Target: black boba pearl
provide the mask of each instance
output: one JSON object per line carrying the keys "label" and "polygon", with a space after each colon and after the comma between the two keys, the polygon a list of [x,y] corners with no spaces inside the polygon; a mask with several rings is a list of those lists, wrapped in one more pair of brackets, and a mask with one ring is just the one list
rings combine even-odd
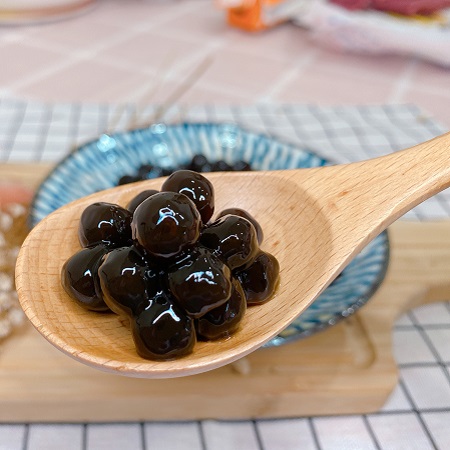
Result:
{"label": "black boba pearl", "polygon": [[79,230],[79,238],[80,244],[84,247],[89,247],[100,244],[112,247],[124,246],[130,244],[131,240],[131,227],[130,227],[132,215],[129,211],[117,205],[103,202],[97,202],[87,207],[83,212],[81,216]]}
{"label": "black boba pearl", "polygon": [[140,305],[156,294],[160,285],[158,270],[150,265],[144,258],[142,254],[134,247],[123,247],[111,251],[104,259],[98,270],[99,279],[105,302],[115,314],[135,315]]}
{"label": "black boba pearl", "polygon": [[169,294],[163,291],[159,291],[154,297],[149,300],[145,307],[141,307],[137,315],[131,320],[133,337],[138,354],[143,358],[157,360],[168,360],[183,356],[192,352],[196,339],[195,331],[193,320],[188,317],[180,307],[178,307]]}
{"label": "black boba pearl", "polygon": [[261,226],[253,216],[245,210],[238,208],[229,208],[220,212],[217,218],[220,218],[230,214],[242,217],[248,220],[252,223],[255,228],[257,235],[258,243],[261,244],[263,240],[264,234],[263,236],[263,231]]}
{"label": "black boba pearl", "polygon": [[199,236],[201,220],[200,215],[193,202],[183,194],[171,192],[160,192],[144,200],[136,209],[133,215],[132,226],[132,235],[134,240],[151,255],[158,257],[168,258],[177,254],[184,248],[196,242]]}
{"label": "black boba pearl", "polygon": [[138,169],[137,173],[137,177],[142,180],[144,180],[152,177],[150,175],[154,167],[154,166],[150,164],[142,164]]}
{"label": "black boba pearl", "polygon": [[209,173],[213,171],[212,164],[208,163],[203,165],[200,171],[202,173]]}
{"label": "black boba pearl", "polygon": [[238,328],[246,310],[246,298],[241,286],[238,281],[233,280],[233,288],[229,301],[207,313],[196,321],[197,334],[200,340],[214,340],[227,337],[234,333]]}
{"label": "black boba pearl", "polygon": [[279,264],[277,260],[273,255],[261,251],[256,257],[254,261],[249,267],[244,270],[235,272],[235,276],[240,282],[245,294],[247,300],[247,304],[254,305],[263,303],[272,297],[278,285],[279,279]]}
{"label": "black boba pearl", "polygon": [[158,178],[164,176],[164,170],[162,167],[158,166],[153,166],[153,168],[146,174],[141,177],[142,180],[149,179]]}
{"label": "black boba pearl", "polygon": [[118,182],[118,185],[122,185],[132,183],[140,180],[135,176],[129,175],[125,175],[121,177]]}
{"label": "black boba pearl", "polygon": [[98,275],[98,268],[103,257],[108,253],[108,249],[102,246],[98,246],[90,248],[85,248],[70,257],[63,266],[62,271],[62,285],[64,289],[79,305],[88,310],[101,312],[109,310],[103,298]]}
{"label": "black boba pearl", "polygon": [[161,167],[156,165],[150,164],[142,164],[138,169],[136,173],[135,178],[140,181],[150,179],[157,178],[163,176],[163,171],[165,170]]}
{"label": "black boba pearl", "polygon": [[[169,168],[162,168],[161,176],[168,176],[173,173],[173,170]],[[181,166],[180,169],[182,168]]]}
{"label": "black boba pearl", "polygon": [[207,249],[200,247],[192,250],[185,258],[180,260],[168,270],[168,286],[171,292],[178,302],[186,311],[191,316],[195,318],[200,317],[209,311],[225,303],[230,298],[232,285],[230,269],[218,258]]}
{"label": "black boba pearl", "polygon": [[217,172],[217,171],[221,172],[226,171],[233,171],[232,166],[229,165],[229,164],[222,160],[220,160],[212,164],[212,171]]}
{"label": "black boba pearl", "polygon": [[232,170],[235,171],[252,171],[251,166],[249,163],[240,160],[240,161],[235,162],[232,167]]}
{"label": "black boba pearl", "polygon": [[201,216],[203,224],[206,224],[212,216],[214,211],[214,189],[210,181],[200,174],[189,170],[180,170],[175,172],[166,179],[162,186],[161,191],[166,191],[177,192],[185,195],[194,202]]}
{"label": "black boba pearl", "polygon": [[198,172],[202,172],[202,168],[206,165],[210,164],[208,160],[204,155],[198,154],[193,156],[191,161],[188,165],[188,169],[194,171]]}
{"label": "black boba pearl", "polygon": [[189,163],[181,164],[174,168],[164,167],[152,164],[143,164],[138,168],[136,173],[132,175],[124,175],[119,179],[118,184],[121,185],[142,180],[168,176],[177,170],[189,170],[201,173],[224,171],[247,171],[252,170],[250,164],[244,161],[239,160],[230,165],[222,159],[215,162],[209,161],[207,157],[201,154],[198,154],[193,156]]}
{"label": "black boba pearl", "polygon": [[145,190],[136,195],[133,199],[131,199],[126,208],[128,210],[132,213],[134,213],[134,212],[137,207],[141,203],[146,199],[155,194],[159,192],[159,191],[151,189],[149,190]]}
{"label": "black boba pearl", "polygon": [[252,260],[256,255],[259,249],[256,230],[252,223],[245,218],[234,215],[228,215],[217,220],[203,229],[200,239],[200,243],[211,250],[232,270],[244,266]]}

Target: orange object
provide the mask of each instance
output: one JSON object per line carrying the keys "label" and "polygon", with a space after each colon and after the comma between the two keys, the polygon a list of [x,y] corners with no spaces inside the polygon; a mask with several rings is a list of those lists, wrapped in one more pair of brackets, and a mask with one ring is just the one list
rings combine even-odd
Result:
{"label": "orange object", "polygon": [[224,3],[227,8],[228,14],[227,19],[229,24],[235,27],[243,29],[247,31],[260,31],[271,27],[283,21],[283,19],[274,19],[272,12],[279,5],[285,2],[285,0],[244,0],[237,6],[227,6],[225,1]]}
{"label": "orange object", "polygon": [[268,27],[263,23],[261,15],[261,0],[254,0],[251,5],[244,5],[237,7],[228,9],[228,23],[233,26],[244,29],[248,31],[257,31],[262,30]]}

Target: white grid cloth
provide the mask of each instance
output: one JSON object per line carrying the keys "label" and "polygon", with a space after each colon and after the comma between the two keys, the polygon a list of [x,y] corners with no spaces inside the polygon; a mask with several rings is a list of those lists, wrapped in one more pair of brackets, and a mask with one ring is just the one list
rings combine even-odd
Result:
{"label": "white grid cloth", "polygon": [[[400,370],[400,381],[382,410],[374,414],[286,419],[235,421],[218,421],[60,424],[0,424],[0,450],[122,450],[126,449],[203,450],[272,450],[285,449],[314,450],[404,450],[450,449],[450,302],[442,302],[418,308],[404,315],[396,324],[394,331],[394,351]],[[236,122],[244,128],[274,136],[310,149],[335,162],[348,162],[370,158],[414,145],[448,130],[413,105],[320,107],[311,105],[266,105],[254,106],[201,106],[185,108],[177,106],[162,111],[159,107],[143,108],[138,115],[150,121],[157,116],[167,122],[185,121],[196,122]],[[62,104],[33,103],[4,98],[0,103],[0,162],[57,162],[76,146],[108,130],[126,128],[135,112],[133,105]],[[450,219],[450,192],[445,191],[416,208],[405,217],[413,220]]]}

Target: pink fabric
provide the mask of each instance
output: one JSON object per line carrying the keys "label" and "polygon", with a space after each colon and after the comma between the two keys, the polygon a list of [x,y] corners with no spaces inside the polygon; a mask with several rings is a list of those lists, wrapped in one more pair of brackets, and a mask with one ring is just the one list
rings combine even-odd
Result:
{"label": "pink fabric", "polygon": [[419,14],[428,15],[437,12],[442,9],[450,7],[450,0],[331,0],[332,2],[350,10],[375,9],[387,12],[393,12],[406,15],[412,15]]}
{"label": "pink fabric", "polygon": [[371,0],[331,0],[331,2],[339,5],[347,9],[351,10],[355,10],[368,9],[371,5]]}
{"label": "pink fabric", "polygon": [[378,10],[394,12],[407,15],[421,14],[426,15],[434,13],[445,8],[450,7],[450,0],[372,0],[373,8]]}

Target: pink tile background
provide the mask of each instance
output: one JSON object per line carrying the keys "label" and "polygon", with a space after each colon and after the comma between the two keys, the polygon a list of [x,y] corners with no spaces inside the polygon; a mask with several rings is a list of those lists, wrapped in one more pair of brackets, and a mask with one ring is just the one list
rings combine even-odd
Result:
{"label": "pink tile background", "polygon": [[149,101],[165,102],[205,60],[209,61],[208,68],[178,100],[187,105],[199,103],[231,104],[308,102],[325,105],[344,104],[377,104],[413,102],[450,128],[450,70],[411,58],[400,56],[367,56],[335,53],[312,42],[307,31],[288,23],[262,33],[247,33],[230,27],[226,24],[224,12],[216,8],[211,0],[99,0],[97,6],[83,15],[59,22],[21,26],[0,26],[0,56],[2,63],[0,74],[0,95],[51,101],[119,102],[136,100],[147,86],[154,89]]}

